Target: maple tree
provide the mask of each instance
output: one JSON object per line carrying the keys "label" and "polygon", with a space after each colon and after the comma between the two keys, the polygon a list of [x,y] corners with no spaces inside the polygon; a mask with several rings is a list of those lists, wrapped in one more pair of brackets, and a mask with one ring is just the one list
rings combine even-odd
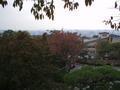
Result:
{"label": "maple tree", "polygon": [[77,33],[66,32],[62,31],[53,31],[51,35],[50,36],[48,41],[50,46],[50,50],[54,53],[58,54],[62,54],[66,56],[67,55],[75,55],[80,52],[80,51],[82,47],[82,40],[78,34],[77,36]]}
{"label": "maple tree", "polygon": [[61,58],[62,56],[61,63],[62,61],[65,65],[63,66],[68,65],[68,68],[71,63],[75,63],[80,53],[83,46],[83,42],[81,37],[79,36],[81,35],[77,35],[77,33],[66,32],[62,31],[52,31],[48,39],[48,45],[50,50],[52,54],[59,55]]}
{"label": "maple tree", "polygon": [[66,32],[62,31],[55,31],[53,32],[52,33],[49,38],[49,40],[50,50],[55,54],[62,54],[66,56],[67,55],[75,55],[80,52],[80,51],[82,47],[82,43],[83,45],[82,40],[78,34],[77,36],[77,33]]}

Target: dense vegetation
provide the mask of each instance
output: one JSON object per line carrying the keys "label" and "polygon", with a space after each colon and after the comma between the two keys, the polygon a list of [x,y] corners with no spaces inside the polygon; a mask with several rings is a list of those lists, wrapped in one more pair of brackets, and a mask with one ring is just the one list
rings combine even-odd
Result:
{"label": "dense vegetation", "polygon": [[[3,90],[49,90],[61,87],[63,87],[63,80],[62,78],[65,72],[67,71],[66,66],[69,61],[67,61],[67,55],[72,55],[72,53],[77,52],[79,52],[78,47],[81,47],[81,40],[78,34],[73,33],[57,31],[52,32],[49,35],[45,33],[41,36],[42,35],[35,36],[31,36],[28,32],[22,31],[15,32],[11,30],[9,30],[0,34],[0,89]],[[72,46],[74,48],[71,48],[67,45],[73,45]],[[74,45],[71,44],[73,43],[76,45]],[[63,40],[60,39],[64,38],[63,39]],[[56,42],[55,40],[56,38]]]}
{"label": "dense vegetation", "polygon": [[[118,88],[114,90],[119,90],[119,89],[118,84],[119,86],[118,80],[120,80],[120,72],[116,70],[109,66],[103,66],[95,68],[86,66],[74,71],[72,70],[71,72],[71,64],[77,60],[79,56],[83,46],[83,42],[79,35],[76,33],[67,32],[61,31],[51,31],[49,34],[45,33],[42,35],[30,35],[28,32],[24,31],[17,31],[17,32],[10,30],[9,30],[0,34],[0,89],[3,90],[69,90],[69,89],[73,90],[73,88],[77,87],[82,89],[83,88],[89,87],[90,90],[96,89],[103,90],[107,90],[112,83],[113,88]],[[119,47],[118,45],[114,44],[112,44],[114,50]]]}
{"label": "dense vegetation", "polygon": [[111,43],[104,41],[100,42],[99,42],[97,46],[97,52],[99,57],[105,59],[103,58],[108,58],[110,60],[120,60],[120,42],[115,43]]}

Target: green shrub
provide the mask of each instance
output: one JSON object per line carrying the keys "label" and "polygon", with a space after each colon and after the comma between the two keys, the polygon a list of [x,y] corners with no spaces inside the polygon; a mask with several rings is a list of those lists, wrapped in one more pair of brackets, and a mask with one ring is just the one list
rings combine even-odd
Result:
{"label": "green shrub", "polygon": [[75,87],[76,86],[80,88],[82,88],[88,86],[91,88],[94,88],[96,90],[95,88],[99,88],[97,89],[101,88],[101,89],[100,90],[104,90],[106,89],[102,89],[103,88],[110,88],[111,84],[111,82],[114,83],[114,81],[119,80],[120,80],[120,71],[118,71],[114,69],[110,66],[100,66],[96,67],[88,66],[83,66],[82,68],[66,74],[64,77],[64,82],[69,86]]}

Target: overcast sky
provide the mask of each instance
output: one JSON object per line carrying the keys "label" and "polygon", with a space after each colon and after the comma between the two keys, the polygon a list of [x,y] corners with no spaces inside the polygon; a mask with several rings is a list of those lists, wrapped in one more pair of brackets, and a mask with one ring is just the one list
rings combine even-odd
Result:
{"label": "overcast sky", "polygon": [[1,5],[0,8],[0,29],[6,29],[23,30],[36,30],[45,29],[43,30],[50,29],[85,29],[95,29],[93,30],[100,29],[111,29],[110,27],[105,25],[102,21],[109,18],[112,15],[118,15],[115,13],[119,12],[116,10],[112,8],[114,8],[114,4],[115,0],[94,0],[94,1],[91,7],[86,7],[84,3],[84,0],[77,0],[75,1],[79,1],[80,6],[78,7],[80,8],[74,11],[70,12],[66,9],[65,11],[63,7],[64,4],[62,0],[54,0],[56,5],[55,16],[55,20],[53,21],[46,18],[45,20],[38,20],[40,21],[35,20],[33,15],[31,14],[30,10],[33,3],[28,1],[26,2],[25,0],[24,5],[24,6],[21,12],[20,13],[18,8],[16,8],[12,7],[13,0],[8,0],[8,5],[3,9]]}

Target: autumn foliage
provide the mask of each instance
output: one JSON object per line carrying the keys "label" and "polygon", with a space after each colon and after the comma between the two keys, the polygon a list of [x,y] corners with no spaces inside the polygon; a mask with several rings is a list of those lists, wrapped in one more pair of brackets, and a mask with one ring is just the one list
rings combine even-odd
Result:
{"label": "autumn foliage", "polygon": [[66,32],[62,31],[55,31],[53,32],[52,32],[50,36],[48,41],[50,49],[51,52],[55,54],[59,54],[65,56],[71,55],[75,55],[79,54],[80,51],[82,47],[83,42],[82,44],[82,38],[81,40],[80,35],[77,35],[77,33]]}
{"label": "autumn foliage", "polygon": [[[59,31],[53,31],[49,34],[45,33],[42,35],[31,35],[27,32],[25,31],[21,31],[15,32],[11,30],[9,30],[2,33],[0,33],[0,90],[25,90],[54,90],[52,89],[57,90],[56,88],[64,88],[61,86],[61,82],[63,86],[63,80],[64,79],[62,79],[65,72],[67,71],[65,67],[67,63],[65,60],[68,55],[68,54],[73,55],[77,55],[81,49],[81,41],[80,36],[74,33]],[[67,90],[65,89],[59,89],[62,90]]]}

